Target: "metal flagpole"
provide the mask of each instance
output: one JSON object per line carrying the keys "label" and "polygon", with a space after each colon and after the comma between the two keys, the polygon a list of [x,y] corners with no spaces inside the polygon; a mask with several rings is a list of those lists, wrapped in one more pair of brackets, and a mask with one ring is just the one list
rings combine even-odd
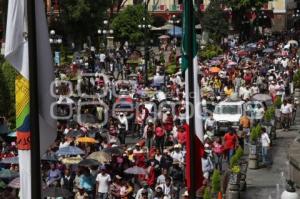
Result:
{"label": "metal flagpole", "polygon": [[32,199],[42,199],[41,192],[41,182],[40,159],[40,146],[39,123],[39,117],[38,90],[37,79],[38,75],[37,68],[37,50],[36,31],[36,27],[35,4],[35,0],[27,0],[27,5],[28,27],[28,36],[29,72],[29,77],[30,99],[30,129],[31,137],[30,135],[31,145],[31,182],[32,184],[31,189]]}
{"label": "metal flagpole", "polygon": [[[194,45],[193,36],[194,16],[193,0],[185,0],[185,6],[187,6],[188,7],[190,12],[187,16],[186,23],[187,23],[188,31],[187,30],[188,38],[187,52],[188,56],[188,62],[189,94],[189,102],[192,108],[194,109],[195,107],[193,93],[194,95],[194,72],[198,72],[193,70],[193,60],[194,58],[193,53]],[[195,159],[195,141],[196,137],[195,130],[195,111],[191,111],[189,112],[193,114],[192,115],[189,119],[190,147],[190,185],[189,198],[191,199],[195,199],[196,197],[196,175],[195,168],[196,170]]]}

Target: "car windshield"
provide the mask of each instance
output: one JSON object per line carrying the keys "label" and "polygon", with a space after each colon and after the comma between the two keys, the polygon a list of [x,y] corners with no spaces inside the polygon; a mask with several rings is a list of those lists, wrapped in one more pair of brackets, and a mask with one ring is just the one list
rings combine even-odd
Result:
{"label": "car windshield", "polygon": [[241,113],[241,109],[239,105],[220,105],[216,106],[214,113],[215,112],[217,114],[239,114]]}

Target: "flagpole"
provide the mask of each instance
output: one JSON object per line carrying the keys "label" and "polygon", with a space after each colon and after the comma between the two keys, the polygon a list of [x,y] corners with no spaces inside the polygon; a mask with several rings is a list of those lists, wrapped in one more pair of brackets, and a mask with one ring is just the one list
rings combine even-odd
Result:
{"label": "flagpole", "polygon": [[[193,0],[185,0],[185,5],[189,10],[190,11],[188,15],[186,15],[187,17],[186,21],[188,38],[187,50],[188,58],[188,67],[189,95],[189,102],[193,110],[196,106],[194,103],[194,96],[193,98],[194,90],[194,72],[198,71],[194,71],[193,62],[194,55],[193,54],[194,45],[193,38],[193,29],[194,23]],[[195,176],[196,178],[195,165],[195,141],[196,137],[195,130],[195,111],[188,111],[193,114],[189,117],[189,122],[190,134],[189,138],[190,146],[190,185],[189,198],[191,199],[195,199],[196,197],[196,181]]]}
{"label": "flagpole", "polygon": [[32,196],[31,199],[42,199],[41,192],[41,181],[40,160],[40,145],[39,124],[39,120],[38,87],[38,81],[37,77],[38,72],[37,65],[37,50],[36,31],[36,27],[35,4],[35,0],[27,0],[28,29],[29,67],[29,75],[30,97],[30,129],[31,137],[30,135],[31,145],[31,192]]}

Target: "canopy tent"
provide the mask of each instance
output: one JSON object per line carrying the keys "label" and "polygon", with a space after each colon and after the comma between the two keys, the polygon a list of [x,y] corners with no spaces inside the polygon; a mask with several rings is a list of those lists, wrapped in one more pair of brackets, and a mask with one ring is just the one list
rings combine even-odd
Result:
{"label": "canopy tent", "polygon": [[168,30],[168,34],[172,36],[179,37],[183,36],[182,35],[182,28],[178,26],[174,26],[172,29]]}

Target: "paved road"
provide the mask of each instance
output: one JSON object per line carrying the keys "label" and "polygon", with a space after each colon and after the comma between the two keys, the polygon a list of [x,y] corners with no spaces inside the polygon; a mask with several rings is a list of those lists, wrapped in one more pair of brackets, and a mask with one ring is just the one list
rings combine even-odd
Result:
{"label": "paved road", "polygon": [[272,148],[273,164],[271,168],[264,168],[253,170],[248,169],[247,176],[247,188],[246,192],[242,193],[241,198],[244,199],[280,199],[280,195],[284,189],[283,185],[284,179],[281,174],[284,174],[284,176],[288,175],[288,166],[287,153],[288,147],[293,140],[299,135],[300,121],[300,115],[298,112],[298,116],[296,120],[296,125],[292,125],[291,131],[287,132],[283,132],[282,130],[277,130],[277,138],[274,142]]}

